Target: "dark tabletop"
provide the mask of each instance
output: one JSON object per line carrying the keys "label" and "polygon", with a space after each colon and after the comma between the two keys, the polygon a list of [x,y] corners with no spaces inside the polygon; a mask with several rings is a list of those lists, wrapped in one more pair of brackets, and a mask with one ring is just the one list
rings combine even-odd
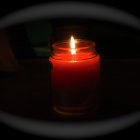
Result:
{"label": "dark tabletop", "polygon": [[[53,112],[51,108],[51,99],[49,79],[50,73],[50,67],[49,63],[47,59],[25,59],[23,60],[19,60],[20,67],[19,71],[15,73],[11,72],[0,72],[0,86],[1,84],[0,91],[0,107],[1,111],[7,112],[16,115],[27,118],[36,120],[49,121],[90,121],[103,120],[121,116],[125,114],[129,114],[139,110],[140,106],[140,75],[139,73],[140,69],[139,64],[140,66],[140,59],[101,59],[101,99],[100,108],[96,114],[91,115],[84,118],[72,119],[74,118],[67,118],[58,115]],[[18,133],[17,137],[23,135],[28,137],[28,133],[27,135],[22,132],[19,132],[6,126],[3,124],[0,125],[4,132],[6,129],[10,135],[15,135],[13,134]],[[134,133],[137,133],[139,125],[138,124],[134,127],[124,130],[123,136],[126,133],[135,129]]]}

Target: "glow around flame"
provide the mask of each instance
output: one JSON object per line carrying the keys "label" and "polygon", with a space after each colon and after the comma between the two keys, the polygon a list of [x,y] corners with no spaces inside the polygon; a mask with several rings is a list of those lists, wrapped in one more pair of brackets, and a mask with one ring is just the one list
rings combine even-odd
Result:
{"label": "glow around flame", "polygon": [[76,54],[75,43],[75,41],[73,36],[71,36],[71,53],[72,55]]}

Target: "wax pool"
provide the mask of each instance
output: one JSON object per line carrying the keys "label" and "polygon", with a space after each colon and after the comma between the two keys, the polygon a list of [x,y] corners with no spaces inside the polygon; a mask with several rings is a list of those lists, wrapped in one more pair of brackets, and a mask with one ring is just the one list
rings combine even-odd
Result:
{"label": "wax pool", "polygon": [[82,59],[90,55],[87,52],[85,53],[78,53],[74,56],[70,54],[67,54],[63,53],[59,54],[61,57],[61,59],[56,59],[52,57],[50,57],[50,62],[52,63],[51,76],[51,82],[53,101],[53,108],[56,112],[67,115],[72,115],[83,114],[96,110],[98,106],[100,75],[100,57],[101,56],[97,55],[91,58],[86,59]]}

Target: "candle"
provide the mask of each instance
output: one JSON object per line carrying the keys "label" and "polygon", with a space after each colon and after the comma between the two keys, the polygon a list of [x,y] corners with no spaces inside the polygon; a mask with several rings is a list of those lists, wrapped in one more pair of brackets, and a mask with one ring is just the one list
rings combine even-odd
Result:
{"label": "candle", "polygon": [[52,55],[49,59],[52,64],[51,75],[51,85],[52,89],[53,105],[53,109],[57,112],[64,115],[79,115],[91,112],[96,110],[98,106],[99,91],[100,73],[100,57],[97,53],[95,49],[95,43],[91,41],[78,39],[74,39],[72,36],[70,42],[68,41],[55,43],[52,45],[53,49],[53,51]]}

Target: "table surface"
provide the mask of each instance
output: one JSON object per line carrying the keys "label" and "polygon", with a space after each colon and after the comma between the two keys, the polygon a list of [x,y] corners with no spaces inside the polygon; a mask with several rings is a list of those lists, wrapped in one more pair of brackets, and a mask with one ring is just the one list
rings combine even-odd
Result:
{"label": "table surface", "polygon": [[[26,118],[38,120],[49,121],[68,121],[89,121],[104,120],[120,116],[134,112],[140,110],[140,101],[139,103],[140,97],[140,76],[139,72],[140,70],[139,64],[140,66],[140,59],[102,59],[101,62],[101,98],[101,105],[99,110],[95,116],[95,114],[88,116],[84,118],[80,118],[76,119],[70,118],[69,119],[58,115],[54,113],[51,109],[51,104],[49,90],[49,75],[50,69],[48,61],[45,59],[37,59],[31,60],[19,60],[20,67],[20,71],[16,73],[4,72],[0,72],[0,110],[11,114],[20,116]],[[1,137],[10,138],[8,137],[17,138],[21,138],[45,139],[42,137],[37,137],[34,135],[25,133],[7,126],[0,122]],[[100,138],[114,138],[114,136],[117,138],[132,138],[136,137],[139,138],[140,122],[122,131],[117,132],[112,134],[104,136]]]}
{"label": "table surface", "polygon": [[19,60],[20,69],[17,73],[0,72],[0,108],[2,111],[27,118],[28,118],[46,121],[78,121],[88,121],[92,120],[92,121],[108,119],[130,113],[136,111],[140,109],[140,73],[139,75],[140,69],[140,59],[101,59],[101,100],[100,107],[96,114],[92,114],[83,118],[82,117],[78,118],[69,118],[59,115],[52,111],[51,106],[51,95],[49,91],[49,84],[50,66],[47,59],[27,59],[25,60]]}

